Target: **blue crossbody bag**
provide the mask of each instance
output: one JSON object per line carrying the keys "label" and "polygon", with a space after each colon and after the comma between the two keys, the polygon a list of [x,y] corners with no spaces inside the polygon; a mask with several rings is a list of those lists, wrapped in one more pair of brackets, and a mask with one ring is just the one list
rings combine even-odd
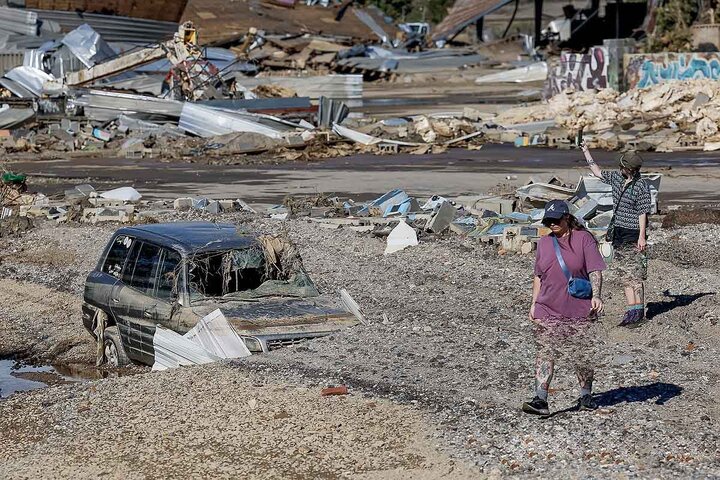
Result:
{"label": "blue crossbody bag", "polygon": [[592,285],[590,281],[585,279],[572,277],[570,272],[565,263],[561,253],[559,243],[556,237],[553,236],[554,249],[556,254],[557,259],[564,274],[568,280],[568,293],[575,298],[584,299],[588,299],[592,298]]}

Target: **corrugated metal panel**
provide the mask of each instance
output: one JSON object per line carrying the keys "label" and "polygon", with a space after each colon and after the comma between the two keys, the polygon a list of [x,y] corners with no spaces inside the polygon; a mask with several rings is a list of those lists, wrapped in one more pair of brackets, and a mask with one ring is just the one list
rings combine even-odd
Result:
{"label": "corrugated metal panel", "polygon": [[244,87],[251,89],[261,85],[273,84],[292,89],[300,96],[305,96],[317,101],[322,96],[329,98],[346,101],[351,100],[361,100],[363,91],[363,75],[328,75],[326,76],[304,77],[279,77],[249,78],[236,76],[236,81]]}
{"label": "corrugated metal panel", "polygon": [[0,109],[0,129],[10,128],[21,124],[35,116],[35,112],[33,109],[25,108],[10,108],[6,105],[3,105]]}
{"label": "corrugated metal panel", "polygon": [[208,100],[197,102],[206,106],[231,110],[244,110],[248,111],[269,110],[281,110],[308,109],[312,107],[309,97],[294,97],[290,98],[249,99],[228,99]]}
{"label": "corrugated metal panel", "polygon": [[217,361],[220,358],[213,355],[201,346],[171,330],[157,326],[153,338],[154,358],[153,371],[164,370],[181,366],[199,365]]}
{"label": "corrugated metal panel", "polygon": [[16,82],[7,78],[0,78],[0,85],[5,88],[11,92],[16,96],[22,98],[35,98],[36,96],[31,92],[20,85]]}
{"label": "corrugated metal panel", "polygon": [[41,20],[50,20],[56,22],[60,25],[63,32],[69,32],[86,23],[99,33],[106,42],[126,42],[157,43],[171,38],[177,32],[178,24],[174,22],[166,22],[136,18],[94,14],[80,14],[76,12],[72,12],[41,10],[31,10],[37,14]]}
{"label": "corrugated metal panel", "polygon": [[203,137],[212,137],[237,132],[249,132],[261,134],[271,138],[280,139],[284,138],[284,133],[274,128],[247,119],[242,116],[212,108],[186,102],[183,106],[180,118],[179,127],[186,132]]}
{"label": "corrugated metal panel", "polygon": [[88,113],[87,108],[91,109],[103,109],[117,112],[153,114],[179,118],[183,107],[182,102],[146,96],[112,92],[95,90],[91,90],[77,97],[75,104],[86,107],[86,116]]}
{"label": "corrugated metal panel", "polygon": [[353,12],[360,21],[361,21],[369,28],[379,37],[381,41],[385,42],[389,40],[389,36],[379,24],[375,20],[372,16],[365,11],[357,9],[353,9]]}
{"label": "corrugated metal panel", "polygon": [[20,66],[7,72],[4,76],[14,81],[35,95],[40,96],[43,92],[43,86],[45,82],[53,80],[55,78],[41,70],[32,67]]}
{"label": "corrugated metal panel", "polygon": [[96,87],[110,87],[117,90],[130,90],[135,92],[153,95],[158,97],[161,95],[162,87],[162,83],[165,77],[164,73],[157,75],[137,75],[129,78],[115,79],[108,81],[102,81],[95,84]]}
{"label": "corrugated metal panel", "polygon": [[14,8],[0,7],[0,18],[5,20],[23,24],[33,25],[37,24],[38,18],[37,13],[27,10]]}
{"label": "corrugated metal panel", "polygon": [[87,24],[83,24],[69,33],[62,39],[62,43],[88,68],[102,62],[110,59],[116,56],[114,50],[104,41],[100,35]]}
{"label": "corrugated metal panel", "polygon": [[8,71],[16,67],[23,65],[24,56],[24,52],[4,52],[0,54],[0,75],[4,75]]}
{"label": "corrugated metal panel", "polygon": [[434,41],[451,39],[469,25],[475,23],[481,18],[510,3],[513,0],[458,0],[448,14],[434,30],[431,37]]}

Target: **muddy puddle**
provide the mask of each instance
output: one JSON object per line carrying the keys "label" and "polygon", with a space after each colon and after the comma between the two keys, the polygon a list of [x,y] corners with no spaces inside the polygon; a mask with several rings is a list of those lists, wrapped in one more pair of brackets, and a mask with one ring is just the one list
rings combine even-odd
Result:
{"label": "muddy puddle", "polygon": [[40,389],[55,385],[83,382],[108,376],[111,373],[91,368],[72,365],[30,365],[11,359],[0,359],[0,399],[6,398],[18,392]]}

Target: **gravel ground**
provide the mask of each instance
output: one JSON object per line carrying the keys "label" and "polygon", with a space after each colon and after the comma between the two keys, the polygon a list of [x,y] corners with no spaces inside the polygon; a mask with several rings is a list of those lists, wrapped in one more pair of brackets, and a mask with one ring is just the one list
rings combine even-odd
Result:
{"label": "gravel ground", "polygon": [[[218,427],[217,440],[239,430],[221,428],[228,414],[223,403],[214,415],[206,396],[219,397],[236,407],[247,401],[214,386],[258,381],[279,386],[297,397],[328,384],[344,384],[388,408],[387,416],[404,415],[409,425],[381,422],[375,435],[382,441],[383,435],[404,435],[389,451],[397,453],[376,465],[366,441],[343,444],[345,455],[358,455],[363,461],[333,457],[325,463],[309,454],[296,461],[292,476],[337,476],[345,472],[391,477],[414,467],[431,476],[459,476],[475,468],[489,476],[702,478],[720,475],[718,351],[720,227],[703,225],[653,232],[648,304],[652,322],[634,332],[614,327],[622,313],[622,292],[610,274],[604,291],[607,305],[595,389],[601,410],[590,413],[568,412],[578,393],[569,363],[559,360],[550,401],[556,415],[544,420],[522,414],[518,406],[531,395],[534,348],[527,314],[533,258],[513,255],[499,256],[494,249],[456,237],[424,239],[419,246],[385,258],[383,240],[346,230],[329,230],[299,219],[283,223],[245,216],[224,216],[221,220],[239,222],[249,229],[270,232],[287,231],[299,246],[309,273],[324,292],[346,287],[366,312],[370,323],[297,347],[226,364],[118,378],[23,393],[1,404],[0,431],[30,431],[0,449],[8,476],[18,476],[42,456],[55,471],[92,476],[98,462],[82,467],[96,439],[118,438],[116,459],[103,458],[108,469],[121,475],[134,464],[141,475],[154,476],[154,463],[142,456],[135,465],[124,453],[136,423],[120,436],[122,418],[141,419],[144,426],[158,424],[147,439],[149,452],[163,444],[156,433],[188,416],[186,402],[204,400],[193,412],[204,420],[185,426],[187,435],[207,438],[187,442],[210,451],[221,449],[209,432]],[[80,325],[79,302],[85,277],[115,227],[42,226],[18,238],[2,239],[0,316],[6,327],[0,336],[0,353],[31,352],[36,358],[51,357],[54,347],[68,339],[86,339],[61,353],[75,361],[92,360],[92,344]],[[69,414],[81,408],[87,391],[99,397],[83,422]],[[404,446],[416,443],[429,451],[419,462],[402,455]],[[57,459],[66,443],[81,452],[64,463]],[[261,469],[260,459],[231,451],[230,456]],[[176,437],[177,462],[193,451]],[[12,450],[38,448],[26,462],[11,454]],[[209,460],[200,462],[221,476],[231,472]],[[113,413],[108,426],[96,424],[102,408]],[[353,412],[345,417],[349,425],[363,425],[362,414]],[[33,292],[27,302],[7,302],[19,292]],[[202,216],[194,214],[160,216],[160,220]],[[61,425],[50,436],[41,425]],[[145,398],[157,398],[148,412]],[[275,442],[262,433],[257,442]],[[303,425],[313,426],[312,414]]]}

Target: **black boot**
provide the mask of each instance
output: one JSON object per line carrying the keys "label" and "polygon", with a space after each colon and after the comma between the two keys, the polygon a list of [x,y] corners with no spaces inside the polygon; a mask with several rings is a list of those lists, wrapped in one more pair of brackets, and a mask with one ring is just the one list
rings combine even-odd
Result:
{"label": "black boot", "polygon": [[548,401],[542,400],[539,396],[535,396],[532,401],[523,403],[522,407],[522,411],[529,414],[533,414],[538,415],[545,416],[549,415]]}
{"label": "black boot", "polygon": [[577,406],[578,410],[583,411],[588,411],[597,410],[598,406],[591,394],[585,394],[577,400]]}

